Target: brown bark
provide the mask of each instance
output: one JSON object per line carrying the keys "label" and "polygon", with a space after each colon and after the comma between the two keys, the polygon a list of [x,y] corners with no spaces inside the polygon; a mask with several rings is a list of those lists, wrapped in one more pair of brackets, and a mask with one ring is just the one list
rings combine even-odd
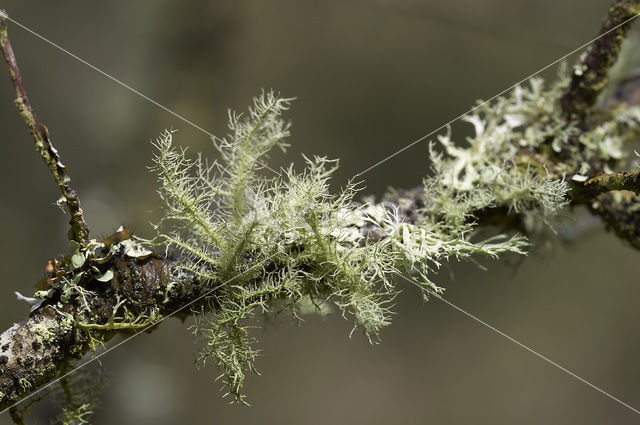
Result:
{"label": "brown bark", "polygon": [[48,129],[43,123],[39,122],[32,107],[22,80],[21,74],[9,39],[6,24],[0,15],[0,48],[7,63],[11,79],[16,91],[16,105],[34,140],[36,149],[48,167],[61,191],[70,214],[70,224],[69,239],[82,243],[87,243],[89,236],[89,229],[84,219],[77,192],[70,186],[70,179],[66,173],[66,169],[50,139]]}
{"label": "brown bark", "polygon": [[[86,323],[108,325],[114,314],[120,317],[125,310],[135,317],[143,316],[156,308],[158,320],[171,316],[183,317],[190,313],[189,309],[208,289],[186,272],[178,269],[179,261],[155,256],[142,260],[130,259],[122,253],[102,266],[114,271],[114,278],[108,283],[96,281],[90,275],[78,284],[95,294],[85,299],[75,298],[59,310],[54,307],[59,299],[59,294],[46,301],[21,322],[15,324],[0,335],[0,410],[4,410],[38,387],[52,380],[72,361],[78,359],[96,347],[97,343],[106,341],[119,332],[128,335],[151,330],[154,323],[127,324],[118,317],[109,328],[120,329],[95,329],[82,325]],[[181,285],[179,290],[171,290],[169,285],[179,278]],[[117,309],[118,300],[124,300]]]}
{"label": "brown bark", "polygon": [[632,22],[640,11],[640,0],[615,0],[612,5],[599,31],[600,37],[590,45],[579,63],[574,66],[569,89],[560,101],[566,119],[574,119],[583,120],[608,82],[608,71],[615,62],[626,34]]}

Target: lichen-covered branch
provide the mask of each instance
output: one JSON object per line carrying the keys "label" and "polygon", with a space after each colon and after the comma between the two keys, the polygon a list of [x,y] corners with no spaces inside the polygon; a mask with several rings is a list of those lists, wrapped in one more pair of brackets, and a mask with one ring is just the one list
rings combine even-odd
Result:
{"label": "lichen-covered branch", "polygon": [[61,201],[65,203],[70,213],[70,224],[69,239],[81,243],[86,243],[89,239],[89,229],[84,219],[77,192],[70,186],[70,179],[66,173],[66,169],[51,141],[47,127],[43,123],[39,122],[29,100],[22,78],[9,38],[5,19],[0,13],[0,48],[7,63],[10,76],[16,91],[16,105],[34,140],[36,149],[48,167],[62,193]]}
{"label": "lichen-covered branch", "polygon": [[574,66],[569,88],[560,101],[565,118],[583,120],[589,108],[593,106],[598,96],[606,86],[608,82],[608,72],[616,61],[626,34],[631,25],[631,20],[640,13],[640,0],[615,0],[610,8],[598,34],[599,38],[589,45],[580,62]]}
{"label": "lichen-covered branch", "polygon": [[640,249],[640,197],[630,192],[608,192],[599,196],[592,202],[588,206],[591,211],[602,218],[608,229],[612,230],[618,237],[629,242],[635,249]]}
{"label": "lichen-covered branch", "polygon": [[[18,95],[17,105],[70,207],[77,213],[69,255],[47,262],[45,278],[37,284],[34,298],[21,297],[34,304],[31,315],[0,335],[0,409],[4,409],[69,368],[69,364],[118,333],[129,335],[151,329],[167,316],[194,313],[196,334],[203,340],[200,363],[211,360],[221,369],[228,393],[241,402],[245,372],[253,370],[256,353],[247,322],[258,312],[288,310],[295,318],[308,308],[321,312],[329,302],[341,309],[373,343],[391,318],[390,304],[397,291],[393,277],[397,272],[419,279],[424,296],[444,291],[433,280],[434,271],[445,261],[480,255],[493,257],[524,253],[530,237],[551,226],[557,213],[567,206],[586,205],[632,245],[639,247],[639,197],[638,172],[612,172],[629,166],[629,145],[640,136],[640,108],[626,98],[601,114],[591,108],[617,55],[626,26],[606,34],[582,59],[581,72],[549,84],[537,78],[462,118],[475,130],[464,145],[448,131],[429,146],[430,169],[419,187],[390,193],[381,201],[355,199],[360,192],[353,183],[330,195],[329,181],[338,164],[323,157],[306,158],[302,172],[290,167],[274,178],[256,173],[271,148],[285,146],[290,127],[282,116],[291,103],[269,91],[256,98],[247,115],[230,113],[230,134],[216,146],[223,160],[209,164],[202,156],[191,158],[174,144],[173,133],[166,130],[155,142],[154,167],[166,211],[153,242],[140,242],[124,228],[102,241],[90,239],[78,204],[69,204],[72,190],[45,128],[38,123],[29,104],[3,25],[0,39]],[[637,1],[615,1],[603,26],[603,35],[637,11]],[[157,252],[173,252],[168,257]]]}
{"label": "lichen-covered branch", "polygon": [[[46,298],[27,318],[0,334],[0,412],[4,410],[35,389],[55,378],[74,360],[78,359],[119,332],[129,335],[151,325],[162,317],[172,314],[183,317],[190,314],[190,310],[180,308],[190,304],[206,290],[193,276],[179,269],[179,262],[154,255],[141,259],[132,256],[121,246],[114,250],[114,255],[109,261],[101,264],[89,259],[82,269],[76,269],[73,275],[80,276],[76,283],[69,282],[62,269],[62,263],[57,265],[56,273],[48,273],[50,298]],[[81,271],[94,268],[113,271],[113,277],[106,283],[94,278],[103,274],[99,272],[90,273]],[[101,325],[92,330],[81,325],[87,322]],[[134,322],[131,327],[125,325],[130,322]]]}
{"label": "lichen-covered branch", "polygon": [[581,201],[588,202],[596,199],[596,197],[602,193],[624,190],[640,194],[640,171],[629,171],[625,172],[619,172],[594,176],[582,184],[576,184],[574,187],[574,200],[577,202]]}
{"label": "lichen-covered branch", "polygon": [[[79,359],[118,333],[128,336],[151,327],[168,315],[184,317],[206,305],[195,302],[216,286],[205,279],[198,279],[193,273],[186,271],[182,262],[156,253],[150,253],[128,239],[128,234],[123,230],[98,243],[111,254],[106,262],[102,260],[109,255],[84,254],[85,260],[79,268],[74,268],[73,254],[59,261],[48,261],[46,276],[38,285],[44,300],[29,316],[0,334],[0,411],[3,411],[39,387],[60,375],[72,361]],[[379,206],[383,209],[401,205],[399,212],[401,219],[409,221],[421,209],[421,202],[409,192]],[[352,229],[362,235],[362,244],[377,242],[381,231],[368,223]],[[261,281],[264,276],[264,269],[277,270],[283,266],[270,261],[248,280]],[[106,282],[100,280],[109,270],[113,276]],[[209,294],[213,299],[218,294],[214,291]]]}
{"label": "lichen-covered branch", "polygon": [[[638,194],[639,184],[637,177],[638,170],[596,175],[582,183],[574,182],[572,193],[575,202],[585,204],[594,215],[601,217],[608,229],[612,230],[619,238],[628,242],[636,249],[640,249],[640,198]],[[611,102],[615,108],[640,107],[640,77],[634,76],[622,82]]]}

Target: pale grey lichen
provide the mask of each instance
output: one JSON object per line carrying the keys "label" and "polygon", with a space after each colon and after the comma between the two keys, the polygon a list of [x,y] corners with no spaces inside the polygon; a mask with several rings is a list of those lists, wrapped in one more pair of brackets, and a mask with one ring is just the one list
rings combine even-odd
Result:
{"label": "pale grey lichen", "polygon": [[450,130],[446,134],[438,136],[440,151],[435,144],[430,144],[430,158],[433,165],[433,174],[426,182],[428,197],[436,202],[438,214],[445,216],[445,222],[465,222],[470,211],[504,206],[508,211],[524,215],[528,231],[533,231],[548,223],[548,218],[557,214],[567,203],[568,184],[563,179],[553,175],[541,163],[518,161],[521,150],[533,152],[541,151],[544,143],[553,151],[559,151],[577,131],[573,125],[566,126],[559,110],[557,100],[562,92],[563,81],[557,83],[550,89],[545,91],[542,79],[532,78],[528,87],[517,86],[509,95],[500,97],[490,104],[481,103],[474,112],[462,118],[473,125],[474,135],[466,139],[467,147],[453,141]]}
{"label": "pale grey lichen", "polygon": [[[290,128],[280,115],[289,107],[289,100],[267,93],[256,99],[248,115],[230,114],[230,135],[215,145],[223,161],[208,163],[200,156],[193,160],[187,158],[184,150],[173,147],[173,131],[167,131],[154,143],[157,150],[153,170],[158,174],[161,196],[168,208],[158,234],[169,245],[180,250],[186,259],[183,266],[217,290],[208,299],[208,305],[197,311],[195,331],[205,344],[199,359],[203,364],[210,358],[222,369],[225,385],[231,394],[242,401],[241,389],[246,371],[253,370],[256,353],[247,322],[256,313],[286,306],[295,316],[312,304],[321,312],[326,303],[334,303],[347,315],[353,316],[356,324],[372,342],[377,339],[381,328],[390,323],[390,305],[396,292],[393,277],[397,273],[418,277],[425,295],[442,291],[432,280],[433,271],[446,261],[482,254],[494,257],[504,253],[523,253],[526,243],[524,237],[515,235],[472,241],[474,225],[467,220],[472,209],[498,202],[508,203],[514,209],[545,208],[552,212],[563,205],[564,184],[531,173],[513,176],[504,175],[487,161],[489,144],[480,128],[476,152],[468,155],[449,146],[450,159],[439,159],[444,168],[477,170],[477,176],[487,183],[471,194],[468,177],[455,172],[450,174],[452,184],[428,185],[426,189],[448,212],[438,216],[424,214],[413,224],[401,221],[396,211],[370,201],[363,204],[354,202],[357,191],[352,183],[335,194],[329,194],[329,180],[338,163],[321,157],[305,158],[306,168],[296,172],[292,165],[273,178],[259,172],[270,148],[283,147]],[[367,241],[358,229],[365,224],[374,225],[383,236],[374,242]],[[444,165],[448,161],[457,162],[455,166]],[[479,126],[479,119],[469,118]]]}

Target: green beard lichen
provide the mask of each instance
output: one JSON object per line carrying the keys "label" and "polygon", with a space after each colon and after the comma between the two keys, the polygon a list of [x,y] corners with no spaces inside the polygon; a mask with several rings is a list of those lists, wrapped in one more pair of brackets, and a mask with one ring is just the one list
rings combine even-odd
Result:
{"label": "green beard lichen", "polygon": [[[160,195],[166,204],[167,213],[161,223],[159,236],[167,244],[180,250],[187,259],[184,267],[217,288],[196,316],[195,332],[203,341],[204,347],[199,357],[201,364],[211,359],[221,368],[228,392],[242,401],[241,390],[246,370],[253,370],[256,353],[247,322],[257,312],[268,312],[276,305],[279,312],[284,305],[296,318],[311,302],[320,312],[327,303],[334,303],[347,315],[354,316],[354,328],[361,328],[369,341],[377,341],[381,328],[390,323],[390,305],[397,291],[392,278],[396,273],[417,277],[425,295],[443,291],[431,279],[432,272],[445,261],[482,254],[494,257],[508,252],[522,254],[527,242],[522,235],[503,235],[472,241],[476,225],[470,219],[472,211],[497,205],[505,205],[517,212],[540,211],[545,218],[555,214],[566,202],[567,184],[533,167],[508,167],[504,172],[499,169],[504,157],[516,149],[506,137],[497,141],[490,134],[503,134],[503,127],[481,116],[469,117],[478,131],[470,149],[456,149],[441,137],[449,156],[432,153],[436,175],[425,186],[430,201],[438,207],[438,214],[424,210],[413,224],[398,218],[397,210],[373,202],[355,203],[356,187],[351,183],[336,194],[329,194],[329,180],[338,163],[321,157],[305,158],[306,168],[298,173],[290,166],[275,176],[261,174],[268,151],[274,147],[283,147],[290,128],[281,116],[291,102],[268,92],[256,99],[247,116],[230,114],[230,134],[215,146],[221,154],[222,162],[207,163],[200,155],[194,161],[187,158],[184,151],[173,147],[173,132],[167,131],[157,140],[154,170],[159,176]],[[373,241],[368,241],[359,229],[365,225],[375,226],[380,237]],[[514,109],[514,113],[543,114],[544,106],[537,105],[541,110]]]}

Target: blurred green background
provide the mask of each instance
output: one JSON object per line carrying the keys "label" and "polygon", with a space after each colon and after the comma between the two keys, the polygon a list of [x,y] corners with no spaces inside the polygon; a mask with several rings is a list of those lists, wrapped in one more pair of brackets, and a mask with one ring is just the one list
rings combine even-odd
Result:
{"label": "blurred green background", "polygon": [[[46,2],[1,0],[0,4],[12,17],[217,135],[225,134],[227,107],[243,110],[260,88],[273,88],[297,99],[289,115],[293,122],[292,147],[286,155],[275,155],[271,164],[301,163],[301,152],[342,159],[336,185],[467,110],[477,99],[490,97],[592,38],[608,6],[608,0],[467,0],[455,2],[442,0],[283,0],[92,2],[82,1]],[[276,424],[565,424],[638,423],[636,414],[437,300],[424,304],[415,289],[404,283],[395,308],[397,314],[378,346],[370,346],[359,332],[349,339],[350,323],[335,314],[324,320],[312,316],[300,327],[285,319],[257,333],[263,353],[257,364],[262,376],[249,378],[246,389],[251,407],[230,406],[221,396],[214,366],[197,371],[192,362],[197,347],[186,325],[170,319],[152,334],[139,336],[101,359],[112,376],[95,424]],[[483,261],[489,272],[469,264],[456,264],[439,276],[448,299],[635,407],[640,407],[638,254],[597,226],[572,245],[556,243],[546,253],[528,258],[516,269],[505,262]],[[107,235],[123,223],[144,237],[153,235],[149,222],[158,220],[160,204],[150,172],[151,141],[165,128],[179,129],[176,140],[192,151],[216,155],[207,136],[11,24],[10,33],[28,91],[40,119],[46,123],[77,188],[94,235]],[[15,300],[13,290],[30,293],[48,257],[66,252],[66,217],[53,204],[59,195],[13,105],[14,92],[4,70],[0,79],[0,176],[2,200],[0,326],[4,329],[28,314],[27,306]],[[426,143],[422,143],[367,173],[365,193],[380,195],[389,187],[416,186],[428,171]],[[45,416],[30,418],[37,423],[49,423]],[[454,126],[460,136],[467,128]],[[11,423],[6,413],[0,424]]]}

